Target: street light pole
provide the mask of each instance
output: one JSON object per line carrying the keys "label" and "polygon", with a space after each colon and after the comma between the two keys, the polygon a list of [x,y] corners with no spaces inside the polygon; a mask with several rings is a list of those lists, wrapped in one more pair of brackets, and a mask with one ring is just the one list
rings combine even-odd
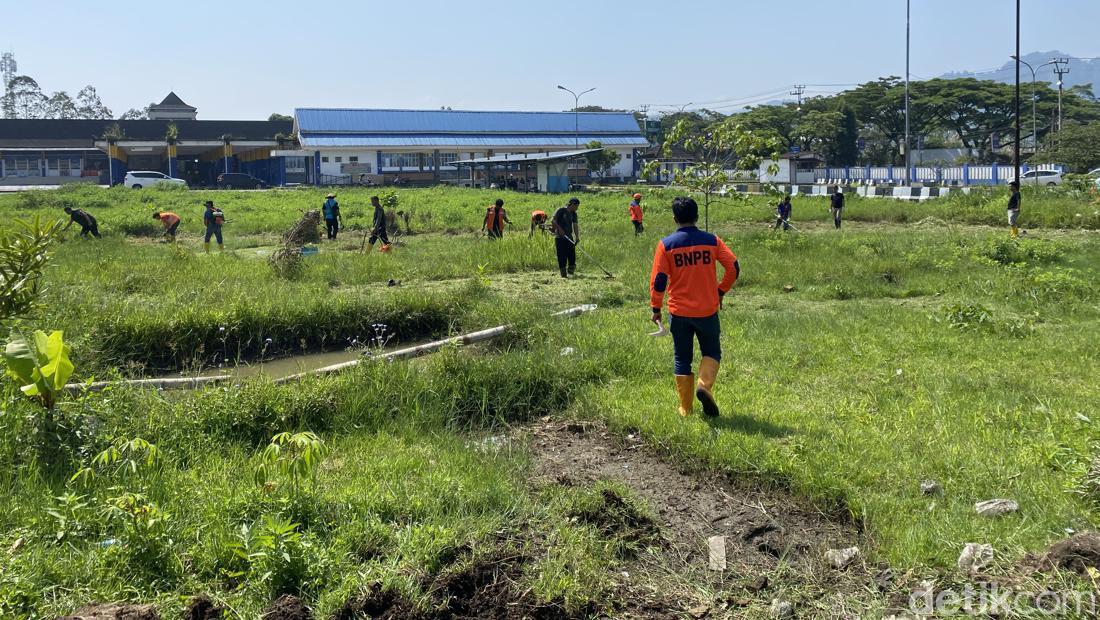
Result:
{"label": "street light pole", "polygon": [[[1021,134],[1020,127],[1020,66],[1021,62],[1020,53],[1020,0],[1016,0],[1016,5],[1015,42],[1016,46],[1014,116],[1015,114],[1014,133],[1014,164],[1015,174],[1014,178],[1018,187],[1021,179],[1020,174],[1020,139]],[[1036,173],[1036,180],[1038,176]]]}
{"label": "street light pole", "polygon": [[579,94],[559,84],[556,88],[568,92],[574,96],[575,100],[574,112],[575,114],[575,149],[579,150],[579,98],[585,94],[593,91],[597,88],[594,87],[581,92]]}
{"label": "street light pole", "polygon": [[[1036,72],[1032,65],[1018,56],[1014,55],[1011,57],[1028,67],[1032,75],[1031,97],[1032,101],[1032,128],[1033,154],[1037,153],[1037,130],[1036,97],[1035,86],[1036,88]],[[1038,186],[1039,182],[1037,173],[1035,176],[1035,185]]]}
{"label": "street light pole", "polygon": [[905,166],[905,174],[906,186],[911,186],[910,133],[910,90],[909,86],[910,74],[910,0],[906,0],[906,58],[905,81],[905,129],[904,144]]}

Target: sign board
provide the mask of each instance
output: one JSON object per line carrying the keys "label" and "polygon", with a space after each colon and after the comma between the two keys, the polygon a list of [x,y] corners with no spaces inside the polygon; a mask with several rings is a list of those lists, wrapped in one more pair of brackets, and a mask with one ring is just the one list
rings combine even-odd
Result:
{"label": "sign board", "polygon": [[862,151],[866,150],[866,141],[864,138],[860,137],[857,141],[857,148],[861,151]]}
{"label": "sign board", "polygon": [[801,150],[800,146],[794,145],[793,145],[789,147],[789,152],[792,154],[796,154],[800,152]]}
{"label": "sign board", "polygon": [[1000,144],[999,133],[993,132],[991,138],[991,149],[995,150],[999,149],[1001,145]]}

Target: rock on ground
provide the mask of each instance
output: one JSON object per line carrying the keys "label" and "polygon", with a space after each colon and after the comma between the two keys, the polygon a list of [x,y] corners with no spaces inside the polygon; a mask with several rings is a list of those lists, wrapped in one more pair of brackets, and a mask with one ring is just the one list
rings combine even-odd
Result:
{"label": "rock on ground", "polygon": [[794,606],[789,602],[778,599],[774,599],[769,609],[769,617],[775,619],[782,619],[794,617]]}
{"label": "rock on ground", "polygon": [[1017,502],[1009,499],[993,499],[975,503],[975,510],[980,516],[992,517],[1015,512],[1019,509]]}
{"label": "rock on ground", "polygon": [[860,556],[860,552],[859,547],[852,547],[841,549],[829,549],[825,554],[825,558],[832,567],[837,570],[842,570],[850,565],[856,559]]}
{"label": "rock on ground", "polygon": [[959,557],[957,563],[958,569],[968,574],[974,574],[992,562],[993,558],[993,547],[989,544],[967,543]]}

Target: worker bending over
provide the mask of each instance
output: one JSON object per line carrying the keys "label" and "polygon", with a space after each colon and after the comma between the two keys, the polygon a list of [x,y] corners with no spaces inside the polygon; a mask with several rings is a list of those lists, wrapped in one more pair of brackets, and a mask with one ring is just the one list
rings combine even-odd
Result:
{"label": "worker bending over", "polygon": [[207,200],[204,204],[205,208],[203,218],[206,229],[204,237],[204,248],[205,252],[209,253],[211,236],[215,237],[219,251],[224,251],[222,231],[222,226],[225,220],[223,211],[215,207],[213,201]]}
{"label": "worker bending over", "polygon": [[154,212],[153,218],[161,221],[165,230],[163,236],[173,242],[176,240],[176,232],[181,221],[178,215],[168,211],[162,212]]}
{"label": "worker bending over", "polygon": [[[738,260],[718,236],[697,229],[698,205],[691,197],[681,197],[674,200],[672,206],[673,216],[680,228],[657,244],[650,280],[651,288],[652,321],[660,326],[663,301],[667,292],[674,353],[674,371],[681,417],[692,413],[694,398],[698,398],[706,415],[712,417],[720,414],[713,392],[721,358],[719,309],[722,298],[734,284],[740,274]],[[694,341],[697,337],[701,356],[698,383],[692,373]],[[718,282],[716,266],[719,262],[724,270],[722,280]]]}
{"label": "worker bending over", "polygon": [[67,230],[74,223],[81,225],[81,236],[88,236],[89,234],[96,238],[100,238],[97,222],[93,216],[81,209],[76,209],[66,206],[63,211],[70,216],[70,221],[63,230]]}
{"label": "worker bending over", "polygon": [[640,203],[642,199],[642,195],[639,193],[635,193],[629,207],[629,211],[630,219],[634,227],[636,236],[641,234],[644,230],[643,223],[643,213]]}
{"label": "worker bending over", "polygon": [[531,223],[530,227],[529,238],[532,236],[536,228],[542,231],[546,231],[546,225],[548,217],[545,211],[541,210],[534,210],[531,215]]}

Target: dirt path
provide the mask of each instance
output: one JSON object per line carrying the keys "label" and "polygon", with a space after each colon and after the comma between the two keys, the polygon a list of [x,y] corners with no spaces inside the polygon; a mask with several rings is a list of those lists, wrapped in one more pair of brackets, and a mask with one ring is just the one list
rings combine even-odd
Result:
{"label": "dirt path", "polygon": [[[599,424],[545,420],[517,430],[517,440],[526,441],[532,456],[532,485],[588,485],[604,479],[624,485],[648,505],[658,525],[660,540],[653,553],[645,553],[614,568],[624,589],[622,617],[649,618],[707,617],[712,618],[765,618],[774,599],[793,603],[796,617],[864,617],[868,610],[883,607],[879,586],[889,575],[865,566],[860,558],[844,570],[833,569],[824,559],[827,549],[857,547],[862,540],[854,525],[830,518],[781,493],[735,484],[722,475],[687,473],[658,455],[637,432],[620,438]],[[709,537],[725,536],[726,570],[710,570]]]}

